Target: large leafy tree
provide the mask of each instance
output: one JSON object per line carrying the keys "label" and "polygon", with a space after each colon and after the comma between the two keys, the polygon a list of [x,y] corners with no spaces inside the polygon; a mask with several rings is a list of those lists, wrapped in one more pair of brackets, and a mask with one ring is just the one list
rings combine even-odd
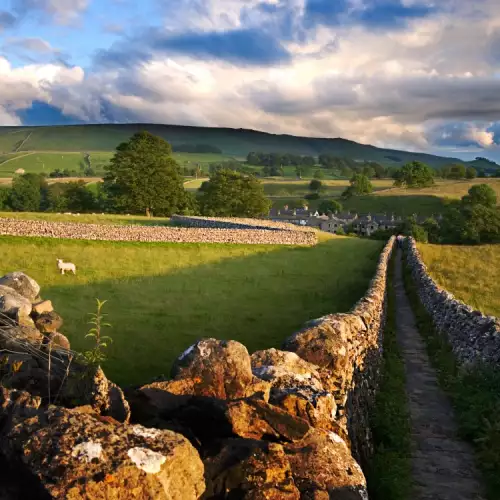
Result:
{"label": "large leafy tree", "polygon": [[183,187],[183,178],[179,167],[173,158],[170,144],[161,138],[153,135],[148,132],[138,132],[130,140],[119,145],[113,158],[106,168],[107,172],[104,186],[112,209],[118,212],[143,213],[150,216],[153,212],[157,215],[167,216],[177,212],[185,212],[191,203],[189,195]]}
{"label": "large leafy tree", "polygon": [[45,197],[46,199],[47,184],[44,176],[32,173],[28,173],[15,177],[13,180],[9,203],[13,210],[18,211],[28,211],[32,212],[39,211],[43,208]]}
{"label": "large leafy tree", "polygon": [[341,203],[335,200],[324,200],[319,203],[318,207],[318,211],[323,214],[326,214],[339,212],[343,209]]}
{"label": "large leafy tree", "polygon": [[471,205],[481,205],[492,208],[496,206],[497,202],[497,196],[495,191],[492,187],[487,184],[480,184],[474,186],[470,188],[467,195],[462,198],[462,204],[470,206]]}
{"label": "large leafy tree", "polygon": [[369,194],[373,191],[373,186],[370,180],[367,176],[363,174],[358,173],[354,174],[350,181],[350,186],[343,192],[342,197],[345,198],[349,198],[353,196],[357,196]]}
{"label": "large leafy tree", "polygon": [[222,169],[212,174],[209,181],[204,182],[200,190],[201,194],[199,200],[203,215],[214,216],[255,217],[269,214],[271,203],[265,196],[262,184],[254,177],[230,170]]}
{"label": "large leafy tree", "polygon": [[395,186],[410,188],[420,188],[432,186],[434,183],[434,171],[427,165],[418,161],[414,161],[406,164],[399,170],[395,174]]}

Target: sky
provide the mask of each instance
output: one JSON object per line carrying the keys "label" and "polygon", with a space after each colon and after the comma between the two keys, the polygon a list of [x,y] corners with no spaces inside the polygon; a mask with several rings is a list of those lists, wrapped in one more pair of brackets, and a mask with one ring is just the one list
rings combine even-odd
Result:
{"label": "sky", "polygon": [[0,0],[0,125],[30,125],[84,123],[156,123],[243,128],[314,137],[341,137],[382,147],[428,152],[467,159],[483,156],[500,161],[500,0]]}

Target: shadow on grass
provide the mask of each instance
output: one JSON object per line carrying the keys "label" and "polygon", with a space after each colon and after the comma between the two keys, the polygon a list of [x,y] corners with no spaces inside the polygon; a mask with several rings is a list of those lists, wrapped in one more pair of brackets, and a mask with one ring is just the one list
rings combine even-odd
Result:
{"label": "shadow on grass", "polygon": [[[110,378],[121,384],[141,383],[161,374],[168,375],[172,361],[191,344],[201,337],[238,340],[244,343],[251,352],[262,348],[279,347],[284,339],[302,326],[305,321],[328,313],[346,311],[361,297],[374,273],[382,242],[345,238],[335,238],[311,248],[299,247],[269,247],[257,254],[228,258],[207,264],[194,262],[192,267],[177,268],[157,276],[123,277],[90,283],[46,286],[42,290],[43,296],[52,300],[65,322],[63,333],[67,334],[76,350],[82,350],[90,346],[84,336],[87,330],[88,313],[95,310],[95,298],[108,301],[105,307],[112,328],[107,332],[114,340],[104,367]],[[117,261],[126,245],[115,248]],[[190,247],[194,257],[201,252],[195,245]],[[173,246],[165,245],[166,251]]]}

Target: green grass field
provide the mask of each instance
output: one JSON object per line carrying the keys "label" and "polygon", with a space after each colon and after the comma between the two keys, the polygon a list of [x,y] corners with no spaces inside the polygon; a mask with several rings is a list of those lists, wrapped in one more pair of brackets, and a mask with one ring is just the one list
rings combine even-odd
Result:
{"label": "green grass field", "polygon": [[[346,311],[363,295],[374,272],[382,243],[368,240],[325,237],[315,248],[248,245],[111,243],[28,238],[0,237],[0,275],[15,270],[22,270],[38,281],[42,288],[42,296],[51,300],[65,321],[62,331],[70,338],[73,348],[80,350],[90,346],[84,338],[87,329],[88,313],[94,311],[96,298],[109,301],[104,308],[113,327],[108,331],[114,340],[104,367],[110,378],[121,384],[141,383],[161,374],[169,374],[171,363],[186,348],[201,337],[240,340],[252,351],[261,348],[278,347],[285,338],[301,327],[306,320],[337,311]],[[56,257],[75,262],[78,268],[77,276],[57,274]]]}
{"label": "green grass field", "polygon": [[484,313],[500,317],[500,245],[464,246],[452,246],[419,244],[418,247],[432,277],[443,287],[453,293],[456,297]]}
{"label": "green grass field", "polygon": [[[0,177],[12,177],[17,169],[22,169],[27,173],[43,173],[48,174],[56,169],[62,170],[66,169],[83,173],[82,166],[86,167],[84,160],[84,154],[77,152],[25,152],[12,155],[3,155],[0,158]],[[92,166],[98,175],[104,174],[104,167],[112,157],[112,153],[98,152],[96,153],[90,153]]]}

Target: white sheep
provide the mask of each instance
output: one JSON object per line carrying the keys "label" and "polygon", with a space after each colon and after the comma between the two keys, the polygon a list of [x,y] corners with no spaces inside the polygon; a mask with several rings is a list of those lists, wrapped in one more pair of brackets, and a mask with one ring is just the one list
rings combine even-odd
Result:
{"label": "white sheep", "polygon": [[61,259],[57,259],[57,266],[63,276],[65,273],[65,271],[72,271],[74,275],[75,273],[76,275],[76,268],[75,264],[71,263],[66,263]]}

